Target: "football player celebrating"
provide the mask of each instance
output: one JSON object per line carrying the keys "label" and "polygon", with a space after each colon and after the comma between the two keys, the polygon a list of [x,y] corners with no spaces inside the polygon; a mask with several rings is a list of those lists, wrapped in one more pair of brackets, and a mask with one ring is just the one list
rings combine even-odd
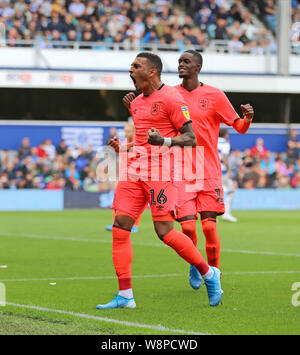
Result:
{"label": "football player celebrating", "polygon": [[[178,63],[178,69],[179,77],[182,78],[182,84],[175,86],[184,99],[188,107],[192,121],[192,125],[197,138],[197,146],[204,146],[204,177],[201,191],[191,192],[186,192],[189,182],[183,180],[178,189],[178,198],[176,216],[181,225],[183,233],[189,236],[195,245],[197,245],[196,222],[198,213],[200,213],[203,232],[206,240],[206,251],[208,264],[219,268],[220,258],[220,240],[217,232],[216,221],[217,216],[221,215],[225,212],[224,197],[221,179],[221,168],[217,145],[221,121],[228,126],[233,126],[236,131],[242,134],[246,133],[250,126],[254,115],[253,107],[249,104],[241,105],[241,110],[244,118],[240,118],[225,94],[220,90],[216,88],[205,84],[199,81],[198,76],[202,67],[202,57],[199,52],[191,50],[187,50],[180,57]],[[190,284],[195,289],[199,289],[202,281],[201,275],[195,267],[191,264],[190,271]]]}
{"label": "football player celebrating", "polygon": [[[152,178],[152,162],[161,172],[162,168],[162,161],[152,154],[152,146],[168,146],[190,147],[196,145],[196,138],[185,102],[182,97],[175,88],[163,84],[161,80],[162,64],[160,57],[150,52],[142,52],[137,55],[130,68],[129,73],[137,90],[143,92],[131,102],[132,117],[136,129],[133,153],[137,153],[128,164],[133,168],[126,173],[128,178],[119,180],[116,190],[113,207],[116,213],[112,230],[113,240],[112,253],[114,266],[119,282],[119,294],[110,302],[106,304],[99,304],[96,309],[125,308],[135,308],[136,304],[133,295],[131,269],[133,255],[130,237],[130,233],[135,221],[143,211],[146,202],[149,202],[155,231],[162,242],[170,247],[182,258],[196,269],[205,280],[210,306],[216,306],[220,303],[223,293],[220,282],[220,272],[217,268],[209,266],[189,237],[174,228],[174,217],[173,213],[175,209],[177,191],[171,178],[163,179]],[[136,157],[146,151],[145,162],[151,161],[151,171],[142,169],[139,173],[134,167],[137,161]],[[151,175],[146,177],[146,172]]]}

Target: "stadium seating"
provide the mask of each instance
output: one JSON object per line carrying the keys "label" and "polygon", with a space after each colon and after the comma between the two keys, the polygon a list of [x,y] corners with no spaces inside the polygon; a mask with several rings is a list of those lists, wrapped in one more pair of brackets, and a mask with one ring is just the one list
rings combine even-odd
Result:
{"label": "stadium seating", "polygon": [[[202,51],[215,51],[259,54],[269,52],[276,53],[276,0],[191,0],[187,1],[177,0],[170,1],[164,0],[114,0],[93,1],[67,0],[48,0],[44,1],[36,0],[18,0],[16,1],[2,1],[0,5],[0,27],[6,30],[1,32],[5,32],[5,45],[13,47],[20,46],[34,46],[41,48],[118,49],[149,49],[158,48],[164,50],[182,50],[192,48]],[[300,10],[300,0],[292,0],[292,23],[299,24]],[[299,53],[298,44],[294,49],[294,53]],[[2,37],[0,44],[4,41]]]}

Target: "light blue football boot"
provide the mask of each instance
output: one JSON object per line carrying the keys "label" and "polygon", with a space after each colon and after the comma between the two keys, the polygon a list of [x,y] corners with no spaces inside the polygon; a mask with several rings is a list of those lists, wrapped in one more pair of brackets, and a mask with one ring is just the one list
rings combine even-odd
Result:
{"label": "light blue football boot", "polygon": [[134,298],[130,298],[130,299],[122,297],[122,296],[115,294],[115,298],[113,300],[106,304],[100,304],[95,307],[98,309],[105,309],[124,308],[135,308],[136,306],[136,302],[135,304]]}
{"label": "light blue football boot", "polygon": [[212,277],[204,281],[205,285],[206,285],[209,302],[210,306],[216,306],[220,303],[222,296],[224,292],[221,288],[220,277],[220,271],[219,269],[215,267],[210,267],[213,269],[214,273]]}
{"label": "light blue football boot", "polygon": [[[133,226],[131,232],[134,233],[138,232],[138,227],[137,226]],[[113,225],[109,225],[104,228],[108,231],[112,231],[112,229]]]}
{"label": "light blue football boot", "polygon": [[104,228],[108,231],[112,231],[112,225],[109,225]]}
{"label": "light blue football boot", "polygon": [[202,278],[200,273],[196,268],[195,266],[191,265],[190,264],[189,281],[189,282],[192,288],[196,290],[200,289],[202,282]]}

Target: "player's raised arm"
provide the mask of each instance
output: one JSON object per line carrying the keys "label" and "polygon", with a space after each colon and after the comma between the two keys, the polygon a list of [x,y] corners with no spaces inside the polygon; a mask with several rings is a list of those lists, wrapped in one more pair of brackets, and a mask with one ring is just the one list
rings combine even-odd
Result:
{"label": "player's raised arm", "polygon": [[242,115],[243,113],[243,119],[239,118],[234,122],[233,126],[237,132],[242,133],[240,134],[245,134],[248,130],[250,126],[254,116],[254,111],[253,107],[249,104],[244,104],[246,105],[241,105]]}
{"label": "player's raised arm", "polygon": [[181,134],[177,136],[173,137],[162,137],[160,133],[156,128],[152,128],[152,129],[148,131],[148,143],[152,145],[156,145],[175,146],[186,147],[184,146],[194,147],[196,146],[197,140],[192,126],[191,121],[183,125],[181,129],[180,130]]}
{"label": "player's raised arm", "polygon": [[120,143],[121,144],[119,139],[117,138],[119,137],[114,136],[116,137],[114,137],[108,141],[107,145],[108,143],[108,147],[109,146],[115,150],[115,152],[118,152],[120,147]]}
{"label": "player's raised arm", "polygon": [[130,111],[130,107],[131,103],[135,98],[136,97],[134,92],[130,92],[128,93],[124,96],[122,101],[125,107]]}

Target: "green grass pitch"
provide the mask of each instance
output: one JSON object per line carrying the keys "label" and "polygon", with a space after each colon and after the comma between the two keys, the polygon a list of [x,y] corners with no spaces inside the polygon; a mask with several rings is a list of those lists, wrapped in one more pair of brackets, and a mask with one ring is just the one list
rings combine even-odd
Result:
{"label": "green grass pitch", "polygon": [[[198,291],[191,290],[188,281],[188,265],[172,250],[159,241],[154,232],[149,211],[145,211],[140,224],[140,231],[132,235],[134,255],[133,268],[133,286],[137,309],[95,310],[96,304],[109,302],[118,290],[111,255],[111,233],[104,230],[106,225],[111,223],[112,212],[108,210],[67,210],[62,212],[0,212],[0,285],[6,292],[6,306],[0,306],[0,334],[181,334],[300,334],[300,308],[295,301],[300,300],[292,286],[300,280],[300,236],[299,211],[234,211],[239,220],[236,224],[219,221],[218,226],[222,249],[221,256],[222,286],[224,293],[222,304],[215,308],[209,307],[205,285]],[[199,247],[204,256],[204,238],[198,222]]]}

